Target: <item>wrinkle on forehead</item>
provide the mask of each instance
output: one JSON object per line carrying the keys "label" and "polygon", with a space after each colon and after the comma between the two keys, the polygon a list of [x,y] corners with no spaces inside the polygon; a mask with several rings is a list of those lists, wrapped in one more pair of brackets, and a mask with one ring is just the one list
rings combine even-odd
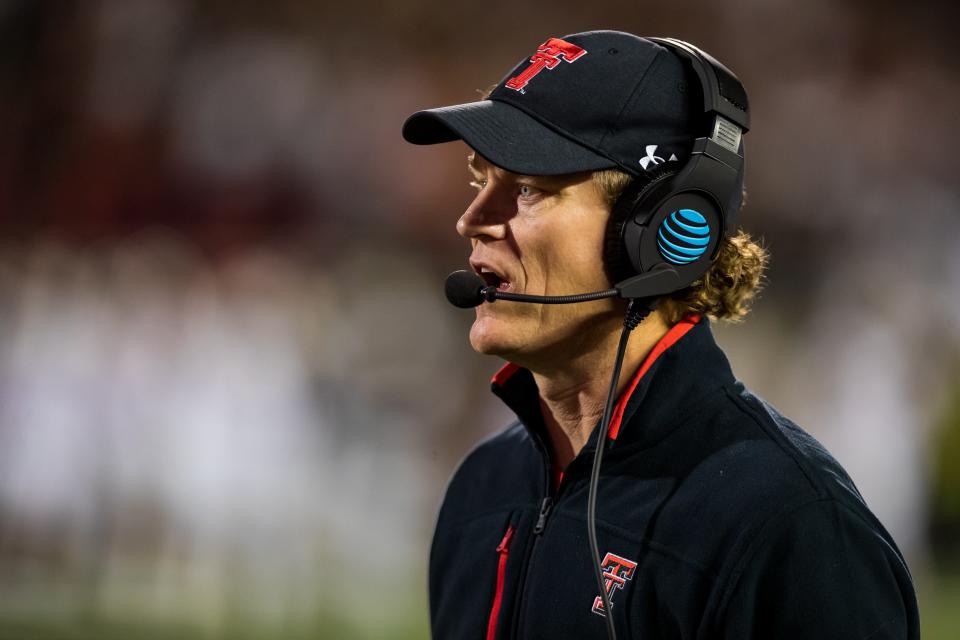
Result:
{"label": "wrinkle on forehead", "polygon": [[557,175],[539,175],[517,174],[497,166],[487,160],[475,151],[471,151],[467,156],[468,164],[468,171],[476,178],[484,177],[486,169],[492,168],[499,173],[519,179],[529,179],[551,185],[557,188],[561,188],[582,182],[590,178],[592,172],[586,172]]}

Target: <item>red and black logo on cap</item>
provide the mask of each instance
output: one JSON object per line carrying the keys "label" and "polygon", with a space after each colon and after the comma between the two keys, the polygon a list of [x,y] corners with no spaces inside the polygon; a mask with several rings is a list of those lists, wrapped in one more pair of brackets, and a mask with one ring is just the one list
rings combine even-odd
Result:
{"label": "red and black logo on cap", "polygon": [[551,38],[538,47],[537,51],[530,59],[531,64],[524,71],[508,80],[504,86],[510,89],[524,93],[524,89],[530,81],[534,77],[544,69],[553,69],[563,60],[568,63],[572,63],[587,53],[585,49],[559,38]]}

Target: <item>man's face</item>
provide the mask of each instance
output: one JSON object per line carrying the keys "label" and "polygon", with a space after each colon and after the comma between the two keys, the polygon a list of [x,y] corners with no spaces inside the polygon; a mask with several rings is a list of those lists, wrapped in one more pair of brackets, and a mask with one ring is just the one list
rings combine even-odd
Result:
{"label": "man's face", "polygon": [[[488,283],[510,292],[540,295],[562,295],[590,292],[609,288],[610,284],[604,272],[602,258],[605,227],[609,216],[609,208],[587,172],[560,176],[531,176],[515,174],[493,165],[477,154],[470,154],[470,169],[477,195],[457,223],[457,232],[472,242],[470,264]],[[592,348],[593,342],[621,321],[614,301],[608,300],[566,305],[545,305],[500,301],[479,305],[470,334],[471,345],[479,352],[499,355],[519,363],[546,363],[569,358]]]}

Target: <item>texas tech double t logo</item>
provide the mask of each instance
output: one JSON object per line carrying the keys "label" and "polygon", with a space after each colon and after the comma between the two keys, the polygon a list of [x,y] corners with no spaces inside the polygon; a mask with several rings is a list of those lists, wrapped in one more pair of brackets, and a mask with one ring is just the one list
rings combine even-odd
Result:
{"label": "texas tech double t logo", "polygon": [[[631,579],[636,568],[637,563],[607,552],[601,565],[604,578],[604,586],[612,608],[613,604],[613,597],[616,591],[623,588],[626,581]],[[597,595],[593,603],[592,611],[598,615],[605,616],[602,597]]]}
{"label": "texas tech double t logo", "polygon": [[562,59],[570,64],[587,53],[587,51],[573,44],[558,38],[550,38],[538,48],[536,53],[530,58],[531,65],[518,75],[511,78],[505,83],[505,87],[524,93],[524,89],[531,79],[544,69],[552,69],[558,65]]}

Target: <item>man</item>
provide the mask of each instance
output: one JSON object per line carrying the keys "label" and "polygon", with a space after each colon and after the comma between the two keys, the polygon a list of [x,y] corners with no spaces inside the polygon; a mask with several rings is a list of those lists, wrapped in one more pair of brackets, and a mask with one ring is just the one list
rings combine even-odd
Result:
{"label": "man", "polygon": [[[819,443],[737,381],[710,331],[710,318],[735,321],[744,315],[761,279],[767,253],[745,233],[727,228],[702,278],[660,297],[627,343],[597,491],[596,527],[599,555],[594,558],[587,543],[588,486],[626,304],[609,298],[570,306],[486,301],[478,307],[469,338],[475,350],[509,361],[493,378],[493,391],[515,411],[518,421],[470,451],[451,479],[438,517],[430,559],[431,625],[435,638],[605,638],[609,619],[620,638],[870,638],[919,638],[917,608],[910,573],[893,540],[871,513],[847,474]],[[404,125],[404,138],[419,145],[464,139],[476,196],[457,223],[457,232],[471,242],[470,267],[499,293],[562,295],[604,290],[632,274],[617,248],[628,220],[620,210],[625,190],[641,195],[675,174],[693,157],[691,146],[702,132],[704,93],[689,66],[672,48],[622,32],[599,31],[552,38],[505,76],[485,101],[415,113]],[[722,210],[735,213],[741,205],[742,170],[736,178],[736,197]],[[694,235],[697,220],[672,217]],[[593,562],[600,561],[605,593],[601,593]]]}

